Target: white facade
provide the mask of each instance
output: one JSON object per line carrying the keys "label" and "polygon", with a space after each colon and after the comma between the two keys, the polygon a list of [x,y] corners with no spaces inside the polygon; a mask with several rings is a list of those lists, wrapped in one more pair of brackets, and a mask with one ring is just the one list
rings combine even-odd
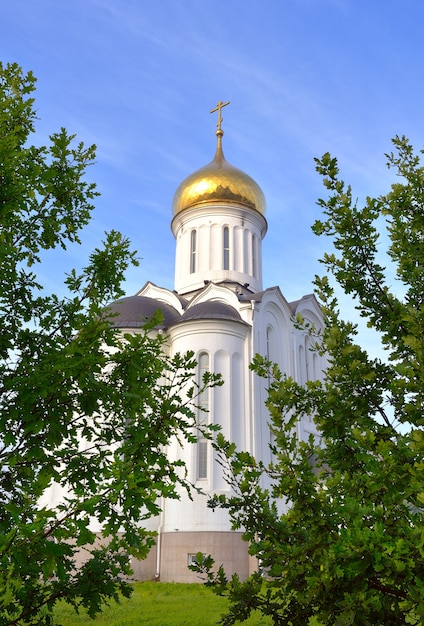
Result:
{"label": "white facade", "polygon": [[[309,336],[294,327],[292,318],[298,312],[317,327],[322,326],[321,312],[314,295],[307,295],[297,302],[288,304],[278,287],[262,288],[262,241],[266,233],[265,204],[262,192],[252,179],[226,162],[222,152],[222,132],[219,127],[217,152],[212,162],[183,181],[176,193],[171,227],[176,240],[175,291],[169,291],[148,283],[136,295],[114,303],[113,307],[119,314],[115,325],[127,331],[136,326],[141,319],[158,308],[162,310],[171,353],[193,351],[198,364],[200,378],[203,369],[223,374],[224,386],[212,389],[200,400],[208,411],[206,419],[220,426],[224,436],[265,462],[270,461],[268,418],[265,406],[267,382],[250,372],[249,365],[256,352],[267,356],[292,377],[302,383],[320,377],[324,365],[319,355],[309,350]],[[193,494],[193,501],[181,492],[181,500],[164,501],[161,518],[150,521],[158,533],[157,546],[146,561],[133,564],[136,576],[141,579],[156,577],[166,581],[198,582],[197,577],[186,568],[191,556],[199,551],[213,556],[218,564],[222,563],[227,573],[238,572],[241,577],[247,576],[255,565],[248,556],[247,547],[238,533],[232,531],[225,511],[207,509],[207,495]],[[200,440],[182,448],[175,442],[169,449],[170,457],[184,459],[190,480],[207,494],[227,492],[228,488],[209,442]],[[307,417],[298,426],[300,439],[315,431],[313,421]]]}

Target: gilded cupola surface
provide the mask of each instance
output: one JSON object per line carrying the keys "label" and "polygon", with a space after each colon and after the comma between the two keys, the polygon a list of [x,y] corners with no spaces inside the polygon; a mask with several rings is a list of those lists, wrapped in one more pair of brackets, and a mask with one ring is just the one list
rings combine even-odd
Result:
{"label": "gilded cupola surface", "polygon": [[207,165],[199,169],[190,175],[180,184],[175,193],[173,201],[173,217],[181,212],[192,207],[204,204],[219,203],[225,203],[242,205],[254,210],[265,216],[265,210],[266,206],[264,194],[259,186],[249,175],[227,162],[224,156],[222,146],[222,137],[224,133],[220,127],[221,118],[219,118],[217,134],[217,149],[213,160]]}

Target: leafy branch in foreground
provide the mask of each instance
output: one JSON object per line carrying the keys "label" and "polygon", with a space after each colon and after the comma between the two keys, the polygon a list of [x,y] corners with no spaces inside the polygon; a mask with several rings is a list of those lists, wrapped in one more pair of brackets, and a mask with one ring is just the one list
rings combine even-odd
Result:
{"label": "leafy branch in foreground", "polygon": [[[230,598],[231,610],[222,623],[229,625],[246,618],[254,608],[271,617],[274,624],[307,624],[313,619],[328,625],[421,624],[424,618],[424,550],[423,545],[424,461],[423,403],[424,382],[424,170],[408,139],[396,137],[393,141],[394,153],[387,155],[389,165],[399,177],[386,195],[367,199],[362,209],[353,201],[351,188],[339,178],[337,161],[328,154],[316,162],[329,196],[319,201],[324,217],[313,225],[315,234],[330,237],[334,249],[321,260],[328,273],[315,279],[316,290],[326,321],[321,343],[315,347],[328,357],[328,367],[323,378],[301,386],[258,355],[252,365],[254,373],[271,377],[267,403],[274,440],[272,465],[265,467],[218,436],[215,444],[234,494],[229,497],[215,496],[209,506],[228,508],[234,527],[242,529],[251,554],[256,556],[261,570],[245,581],[227,580],[222,569],[215,575],[211,561],[199,565],[197,570],[207,576],[208,583]],[[330,276],[341,290],[352,297],[361,316],[380,338],[387,358],[372,358],[357,342],[357,327],[342,319]],[[293,425],[304,415],[313,415],[320,437],[298,442]],[[391,273],[381,263],[384,225],[388,241],[387,257],[397,273],[393,289]]]}
{"label": "leafy branch in foreground", "polygon": [[[165,337],[154,330],[160,319],[155,317],[135,334],[122,336],[115,328],[107,304],[123,295],[122,283],[127,266],[138,263],[127,239],[115,231],[106,234],[104,243],[90,255],[87,267],[79,272],[71,269],[65,281],[65,297],[47,293],[38,276],[43,274],[46,252],[80,243],[79,233],[88,223],[97,191],[84,177],[95,156],[94,146],[87,148],[64,130],[51,136],[48,148],[30,145],[35,119],[33,93],[35,80],[31,73],[24,75],[18,65],[0,65],[0,466],[0,625],[39,625],[52,623],[52,606],[61,598],[77,608],[84,606],[93,617],[107,600],[131,593],[125,577],[130,574],[129,555],[143,560],[154,542],[154,533],[145,529],[147,519],[159,512],[161,497],[176,498],[182,486],[191,491],[182,464],[167,459],[165,447],[172,438],[194,441],[196,397],[203,389],[193,383],[195,363],[192,354],[167,356]],[[202,385],[220,384],[219,378],[208,374]],[[101,529],[100,537],[93,531],[93,519]],[[84,563],[78,567],[77,554],[84,553]]]}

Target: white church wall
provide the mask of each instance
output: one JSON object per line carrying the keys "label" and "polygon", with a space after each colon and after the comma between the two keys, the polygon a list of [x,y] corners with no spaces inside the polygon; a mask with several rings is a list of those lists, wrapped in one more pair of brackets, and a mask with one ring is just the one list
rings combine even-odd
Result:
{"label": "white church wall", "polygon": [[[261,302],[255,303],[254,318],[254,340],[253,352],[262,355],[278,365],[282,372],[295,377],[293,325],[291,319],[291,312],[289,306],[277,287],[266,291],[263,295]],[[271,433],[269,427],[269,415],[265,405],[269,380],[253,375],[254,415],[254,453],[256,457],[262,459],[266,464],[271,461],[270,445],[272,441]]]}
{"label": "white church wall", "polygon": [[[206,369],[223,376],[223,385],[204,392],[197,402],[208,411],[197,411],[198,427],[210,422],[219,425],[225,437],[266,464],[271,461],[269,415],[265,405],[269,380],[258,377],[248,368],[256,352],[277,363],[281,370],[302,384],[321,377],[326,359],[311,350],[309,333],[294,328],[292,319],[293,311],[278,287],[262,289],[262,241],[267,230],[264,195],[254,181],[225,162],[221,150],[222,131],[219,127],[217,152],[213,166],[199,170],[200,188],[196,191],[192,177],[176,191],[171,228],[176,240],[174,292],[147,282],[137,295],[147,299],[147,310],[152,311],[152,303],[163,306],[167,338],[165,349],[170,356],[192,350],[197,363],[196,382],[200,383],[202,372]],[[241,541],[241,533],[232,531],[227,512],[221,509],[213,511],[207,506],[208,498],[215,493],[230,493],[211,443],[196,428],[192,428],[198,441],[190,443],[174,439],[166,449],[170,461],[182,461],[181,475],[198,488],[189,495],[183,487],[178,487],[180,499],[163,499],[161,515],[145,521],[147,527],[158,532],[157,543],[146,561],[134,564],[136,577],[142,580],[150,578],[183,582],[199,582],[197,576],[186,568],[192,554],[200,551],[213,556],[218,564],[223,563],[227,574],[238,573],[243,580],[256,566],[248,556],[246,543]],[[312,296],[306,296],[297,303],[297,310],[319,329],[322,318],[316,299]],[[303,439],[316,432],[312,416],[306,416],[298,423],[298,437]],[[121,321],[127,332],[138,333],[141,314],[136,306],[125,323]],[[202,189],[209,175],[215,192],[205,196]],[[53,490],[44,496],[56,501],[64,495]],[[97,531],[102,527],[93,519]],[[223,177],[219,182],[217,171]]]}
{"label": "white church wall", "polygon": [[[319,334],[323,328],[323,321],[321,312],[316,298],[312,294],[304,297],[298,302],[296,309],[296,314],[300,314],[304,318],[305,328],[303,329],[296,328],[294,332],[296,363],[296,369],[297,379],[300,384],[306,384],[310,381],[321,380],[327,364],[325,357],[318,352],[315,345],[319,338]],[[317,437],[318,433],[314,422],[313,415],[306,415],[297,423],[297,433],[299,440],[304,440],[308,439],[310,435]],[[309,329],[313,329],[311,335]]]}
{"label": "white church wall", "polygon": [[[249,376],[248,362],[245,357],[247,353],[245,345],[249,337],[249,327],[242,323],[219,319],[213,320],[200,319],[185,322],[170,329],[170,336],[173,352],[184,352],[188,349],[193,350],[196,361],[201,353],[209,354],[210,371],[222,374],[223,385],[210,390],[208,405],[209,412],[206,417],[208,424],[212,421],[219,425],[224,435],[243,449],[246,445],[246,416],[249,412],[248,402]],[[223,478],[221,469],[215,461],[211,444],[208,442],[207,476],[199,478],[197,471],[197,463],[196,444],[188,444],[183,447],[174,445],[169,449],[169,454],[174,458],[184,459],[188,477],[198,487],[209,493],[216,491],[228,491],[228,487]],[[200,505],[195,494],[193,502],[186,502],[184,516],[188,519],[196,519],[196,507]],[[221,522],[217,516],[214,525],[221,527]],[[228,521],[224,522],[228,530]]]}

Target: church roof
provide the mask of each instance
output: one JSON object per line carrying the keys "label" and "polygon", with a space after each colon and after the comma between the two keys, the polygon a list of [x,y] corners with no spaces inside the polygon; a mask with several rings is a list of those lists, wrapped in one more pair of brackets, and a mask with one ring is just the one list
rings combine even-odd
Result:
{"label": "church roof", "polygon": [[123,298],[114,302],[107,307],[112,315],[116,314],[112,319],[113,325],[117,328],[138,328],[142,326],[159,310],[162,312],[163,320],[159,327],[162,328],[168,328],[181,319],[180,314],[169,304],[148,297],[135,295]]}
{"label": "church roof", "polygon": [[238,311],[228,304],[217,300],[213,300],[211,301],[206,301],[195,304],[187,309],[182,316],[181,320],[184,321],[202,319],[216,319],[229,320],[242,321],[241,317]]}
{"label": "church roof", "polygon": [[203,319],[216,319],[237,321],[242,322],[242,319],[238,311],[232,306],[221,301],[211,300],[201,302],[188,307],[182,315],[171,305],[153,298],[135,295],[135,296],[126,297],[114,302],[108,306],[113,326],[117,328],[141,328],[159,309],[164,317],[158,328],[167,329],[177,323]]}

